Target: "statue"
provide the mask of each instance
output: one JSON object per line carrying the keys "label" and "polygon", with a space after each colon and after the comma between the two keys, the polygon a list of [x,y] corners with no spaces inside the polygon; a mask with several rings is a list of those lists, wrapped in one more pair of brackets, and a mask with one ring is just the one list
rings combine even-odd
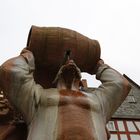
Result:
{"label": "statue", "polygon": [[35,69],[35,60],[34,56],[31,51],[24,48],[20,55],[14,58],[10,59],[0,66],[0,85],[10,102],[21,112],[26,123],[28,127],[28,135],[27,140],[93,140],[108,140],[107,135],[106,124],[110,119],[112,115],[121,104],[124,100],[130,91],[131,87],[128,81],[118,72],[109,66],[110,65],[104,64],[104,60],[99,60],[94,71],[96,71],[96,78],[102,82],[100,86],[92,92],[86,92],[80,90],[81,76],[81,72],[80,70],[73,60],[68,57],[65,62],[61,67],[58,72],[54,82],[57,82],[57,87],[45,89],[39,84],[35,82],[33,74]]}

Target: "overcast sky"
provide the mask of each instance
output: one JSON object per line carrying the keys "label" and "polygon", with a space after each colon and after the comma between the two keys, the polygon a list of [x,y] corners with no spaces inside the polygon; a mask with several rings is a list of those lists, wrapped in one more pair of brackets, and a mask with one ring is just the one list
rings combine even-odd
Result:
{"label": "overcast sky", "polygon": [[[26,47],[27,38],[31,25],[42,26],[52,26],[63,27],[75,30],[92,39],[97,39],[101,46],[101,56],[104,61],[108,64],[113,67],[121,73],[125,73],[127,75],[138,84],[140,84],[140,54],[139,50],[140,42],[140,0],[0,0],[0,60],[0,64],[12,57],[17,56],[24,47]],[[84,75],[84,79],[88,77],[88,82],[89,86],[94,86],[96,82],[92,80],[93,77]]]}

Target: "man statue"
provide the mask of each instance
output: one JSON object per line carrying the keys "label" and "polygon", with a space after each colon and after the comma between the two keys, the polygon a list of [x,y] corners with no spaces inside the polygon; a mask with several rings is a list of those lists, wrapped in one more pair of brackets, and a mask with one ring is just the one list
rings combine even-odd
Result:
{"label": "man statue", "polygon": [[28,127],[28,140],[107,140],[107,136],[106,125],[115,111],[119,107],[126,97],[130,91],[131,87],[128,81],[118,72],[107,65],[101,60],[98,62],[97,67],[96,78],[102,82],[100,86],[91,93],[87,92],[80,91],[79,87],[81,80],[81,72],[73,60],[68,60],[60,69],[57,75],[55,80],[57,83],[57,88],[44,89],[43,87],[35,82],[33,75],[35,69],[34,58],[33,54],[28,50],[24,49],[19,56],[11,59],[5,62],[0,68],[0,85],[3,89],[6,95],[9,100],[23,115],[25,121]]}

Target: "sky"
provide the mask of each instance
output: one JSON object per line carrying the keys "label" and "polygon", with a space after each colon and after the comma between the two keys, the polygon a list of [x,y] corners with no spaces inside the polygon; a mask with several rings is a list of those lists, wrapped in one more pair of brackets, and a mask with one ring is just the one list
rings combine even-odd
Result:
{"label": "sky", "polygon": [[[1,64],[10,58],[19,55],[20,51],[25,48],[29,31],[32,25],[50,27],[63,27],[71,29],[76,31],[92,39],[95,39],[99,41],[101,48],[101,57],[104,61],[106,63],[120,72],[120,73],[125,74],[128,76],[140,86],[140,78],[139,74],[140,70],[140,55],[139,51],[140,41],[140,0],[0,0],[0,60],[0,64]],[[82,74],[84,78],[88,79],[88,86],[92,87],[97,86],[101,83],[96,81],[94,75],[92,76],[88,74]]]}

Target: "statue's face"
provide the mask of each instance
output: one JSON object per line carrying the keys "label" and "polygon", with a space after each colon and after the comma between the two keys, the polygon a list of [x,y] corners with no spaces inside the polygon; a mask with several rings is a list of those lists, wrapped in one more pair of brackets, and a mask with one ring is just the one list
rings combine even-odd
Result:
{"label": "statue's face", "polygon": [[64,82],[67,86],[69,88],[71,88],[72,83],[76,80],[79,80],[80,82],[81,76],[81,71],[80,70],[74,62],[73,60],[68,60],[70,61],[67,61],[65,65],[61,66],[61,67],[57,75],[58,80],[60,80]]}
{"label": "statue's face", "polygon": [[79,79],[80,81],[81,77],[81,71],[80,70],[74,62],[73,60],[68,60],[70,61],[66,62],[67,63],[60,68],[62,73],[61,74],[62,78],[63,78],[67,80],[68,79]]}

